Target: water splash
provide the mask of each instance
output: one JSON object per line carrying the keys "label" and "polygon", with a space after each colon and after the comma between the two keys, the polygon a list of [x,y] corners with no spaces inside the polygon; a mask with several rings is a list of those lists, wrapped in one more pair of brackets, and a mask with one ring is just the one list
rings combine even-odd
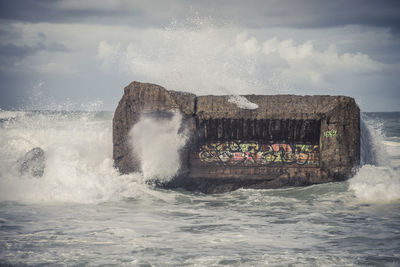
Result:
{"label": "water splash", "polygon": [[193,17],[188,19],[181,23],[174,22],[168,27],[161,29],[149,29],[141,31],[140,35],[132,35],[126,40],[121,40],[117,43],[111,39],[99,41],[96,57],[107,71],[133,77],[137,80],[159,84],[169,89],[190,92],[199,95],[212,94],[216,95],[277,94],[287,93],[310,94],[333,93],[346,94],[346,84],[338,91],[338,81],[345,81],[351,76],[353,83],[355,75],[373,73],[382,69],[383,65],[371,59],[367,54],[357,53],[340,53],[334,42],[325,48],[315,45],[313,40],[307,40],[299,42],[292,38],[282,39],[270,34],[269,39],[255,33],[229,24],[218,25],[210,18]]}
{"label": "water splash", "polygon": [[[116,201],[126,198],[153,198],[155,191],[145,185],[145,180],[157,178],[167,182],[179,169],[179,151],[184,145],[187,139],[187,134],[182,128],[182,115],[175,113],[168,119],[145,117],[132,129],[133,139],[138,145],[134,148],[141,154],[143,174],[135,173],[128,175],[120,175],[113,167],[111,113],[97,112],[20,112],[0,111],[0,182],[0,200],[11,200],[21,202],[63,202],[96,203],[107,201]],[[395,201],[400,199],[400,179],[398,159],[400,146],[397,139],[387,139],[383,134],[382,123],[367,118],[366,125],[370,135],[363,144],[363,151],[368,151],[367,147],[375,149],[376,161],[362,166],[359,171],[349,182],[349,191],[361,201],[370,203]],[[46,152],[46,166],[44,175],[40,179],[27,176],[22,177],[15,168],[16,161],[34,147],[40,147]],[[364,130],[361,138],[365,137]]]}
{"label": "water splash", "polygon": [[358,199],[364,202],[372,203],[377,202],[390,202],[400,200],[400,170],[392,163],[390,155],[385,144],[385,137],[383,129],[383,122],[369,118],[365,115],[362,115],[361,128],[361,167],[355,176],[349,180],[349,189],[353,191]]}
{"label": "water splash", "polygon": [[[129,196],[135,196],[135,191],[141,187],[139,174],[121,176],[113,167],[112,152],[112,142],[111,113],[83,112],[17,112],[5,113],[0,116],[10,118],[0,122],[0,144],[2,148],[0,152],[0,200],[8,200],[31,203],[38,202],[62,202],[95,203],[116,200]],[[37,178],[27,175],[20,175],[16,166],[17,160],[34,147],[40,147],[46,152],[46,167],[42,178]]]}
{"label": "water splash", "polygon": [[178,172],[180,168],[180,159],[179,152],[185,144],[188,138],[186,132],[181,130],[182,122],[182,115],[177,111],[172,111],[172,118],[160,118],[152,116],[142,116],[141,120],[132,128],[130,134],[132,149],[141,162],[141,170],[145,179],[156,179],[162,182],[170,181]]}
{"label": "water splash", "polygon": [[371,132],[374,132],[372,127],[366,123],[364,118],[362,118],[366,116],[362,116],[360,123],[360,163],[362,166],[368,164],[370,164],[375,165],[377,162],[376,143],[373,142],[373,138]]}
{"label": "water splash", "polygon": [[356,175],[350,181],[350,189],[353,190],[358,199],[364,202],[390,202],[400,200],[400,177],[399,172],[389,166],[383,166],[363,165],[360,169]]}

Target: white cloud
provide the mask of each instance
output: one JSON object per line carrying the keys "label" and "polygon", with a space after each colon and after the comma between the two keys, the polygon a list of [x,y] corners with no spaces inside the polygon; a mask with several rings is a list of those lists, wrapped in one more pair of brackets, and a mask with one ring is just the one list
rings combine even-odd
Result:
{"label": "white cloud", "polygon": [[103,41],[98,44],[98,52],[97,56],[106,66],[111,62],[116,63],[127,72],[133,74],[146,81],[158,83],[170,89],[189,91],[200,94],[286,93],[293,88],[308,88],[312,90],[319,88],[332,88],[337,85],[331,82],[333,76],[344,80],[354,76],[381,72],[385,66],[371,59],[368,55],[360,53],[344,53],[340,54],[334,44],[318,50],[311,39],[298,44],[292,39],[281,40],[275,37],[260,41],[256,37],[235,28],[215,28],[208,25],[195,28],[173,27],[164,30],[150,29],[141,35],[142,39],[127,43],[124,47],[117,43],[113,44]]}
{"label": "white cloud", "polygon": [[286,63],[285,67],[280,68],[275,71],[275,75],[279,76],[290,81],[291,85],[301,84],[313,86],[329,86],[326,81],[326,77],[331,76],[340,76],[344,78],[348,76],[374,73],[383,70],[384,65],[378,62],[371,60],[368,55],[360,53],[349,53],[339,54],[335,45],[330,45],[324,50],[316,50],[311,39],[301,44],[297,44],[291,39],[279,41],[276,37],[263,42],[262,53],[268,57],[276,53]]}
{"label": "white cloud", "polygon": [[258,41],[255,37],[248,37],[248,35],[246,32],[242,32],[236,36],[236,47],[240,49],[246,54],[254,54],[259,53],[260,49],[260,45]]}
{"label": "white cloud", "polygon": [[262,48],[263,53],[266,55],[276,52],[280,55],[281,58],[287,61],[299,59],[304,59],[312,55],[313,50],[313,46],[312,41],[308,41],[303,44],[296,46],[293,40],[290,39],[279,41],[276,37],[271,39],[264,41]]}

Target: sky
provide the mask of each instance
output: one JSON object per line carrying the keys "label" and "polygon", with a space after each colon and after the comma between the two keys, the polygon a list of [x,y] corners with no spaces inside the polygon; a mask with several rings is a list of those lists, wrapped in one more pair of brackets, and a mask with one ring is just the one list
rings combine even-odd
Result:
{"label": "sky", "polygon": [[264,1],[214,0],[199,1],[191,0],[152,1],[104,0],[1,0],[0,8],[0,109],[114,110],[123,93],[123,88],[133,80],[158,84],[168,89],[186,91],[200,95],[215,94],[289,94],[312,95],[345,95],[354,97],[362,111],[400,111],[400,1],[342,0],[331,1],[315,0],[304,1],[268,0]]}

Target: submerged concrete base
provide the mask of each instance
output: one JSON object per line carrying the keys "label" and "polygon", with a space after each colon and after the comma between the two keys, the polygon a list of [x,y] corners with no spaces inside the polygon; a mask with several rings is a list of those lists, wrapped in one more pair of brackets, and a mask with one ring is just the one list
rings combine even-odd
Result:
{"label": "submerged concrete base", "polygon": [[[332,180],[325,177],[325,178],[320,175],[319,171],[315,170],[308,173],[306,176],[302,175],[290,175],[290,173],[286,173],[281,175],[267,177],[256,179],[250,176],[246,178],[236,178],[232,177],[228,178],[208,177],[203,177],[179,176],[170,182],[161,185],[163,187],[168,189],[183,188],[190,191],[198,191],[204,193],[221,193],[236,190],[241,188],[254,189],[267,189],[280,188],[292,186],[306,186],[321,183],[331,182]],[[285,168],[273,167],[275,173],[284,172]]]}
{"label": "submerged concrete base", "polygon": [[288,186],[300,186],[344,180],[350,176],[354,167],[359,165],[360,157],[360,111],[353,98],[342,96],[249,95],[241,96],[259,107],[252,109],[240,108],[230,96],[198,96],[187,93],[169,91],[155,84],[133,82],[125,88],[123,96],[115,112],[113,122],[113,153],[115,165],[122,174],[140,170],[140,160],[132,153],[128,138],[129,131],[143,114],[164,114],[177,109],[183,114],[183,124],[190,132],[190,139],[180,154],[182,167],[174,180],[163,185],[168,188],[181,188],[209,193],[221,192],[243,188],[278,188]]}

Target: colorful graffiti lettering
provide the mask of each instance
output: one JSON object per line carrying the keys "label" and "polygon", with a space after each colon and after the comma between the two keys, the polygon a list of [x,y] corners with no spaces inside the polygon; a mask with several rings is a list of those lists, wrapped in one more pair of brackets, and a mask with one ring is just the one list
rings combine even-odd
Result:
{"label": "colorful graffiti lettering", "polygon": [[232,141],[227,142],[211,143],[200,146],[199,159],[205,163],[216,163],[224,165],[247,165],[251,166],[258,165],[280,165],[285,164],[308,165],[319,165],[319,145],[291,144],[263,144],[256,142],[239,142]]}
{"label": "colorful graffiti lettering", "polygon": [[328,130],[324,132],[324,136],[327,137],[331,137],[336,136],[337,132],[337,130],[335,129],[331,130]]}

